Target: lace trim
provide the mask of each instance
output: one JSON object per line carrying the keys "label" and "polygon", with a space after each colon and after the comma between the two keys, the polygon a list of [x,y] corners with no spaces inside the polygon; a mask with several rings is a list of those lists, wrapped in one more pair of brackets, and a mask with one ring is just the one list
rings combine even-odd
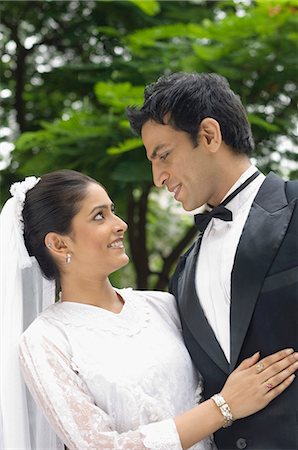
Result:
{"label": "lace trim", "polygon": [[45,310],[42,315],[43,318],[60,322],[67,326],[83,327],[85,329],[99,331],[106,331],[116,335],[120,335],[133,336],[139,333],[143,329],[147,327],[150,319],[150,312],[147,303],[139,299],[134,299],[132,289],[121,290],[121,295],[123,295],[123,291],[128,291],[129,297],[127,296],[127,292],[124,292],[124,298],[125,302],[122,311],[118,314],[113,313],[104,309],[93,306],[80,303],[70,302],[58,302]]}
{"label": "lace trim", "polygon": [[197,388],[195,392],[195,403],[199,404],[203,402],[204,400],[203,392],[204,388],[204,384],[202,375],[198,372],[198,383]]}

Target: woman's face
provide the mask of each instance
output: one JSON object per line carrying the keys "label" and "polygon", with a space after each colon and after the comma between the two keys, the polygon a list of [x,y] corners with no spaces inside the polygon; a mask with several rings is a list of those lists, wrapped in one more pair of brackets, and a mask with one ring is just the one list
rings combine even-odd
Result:
{"label": "woman's face", "polygon": [[129,259],[125,252],[123,238],[128,225],[114,213],[114,205],[106,192],[102,187],[95,183],[90,183],[87,189],[87,193],[84,199],[81,203],[80,211],[75,215],[72,221],[72,231],[69,236],[69,245],[71,256],[71,270],[74,270],[77,276],[98,277],[105,277],[128,263]]}

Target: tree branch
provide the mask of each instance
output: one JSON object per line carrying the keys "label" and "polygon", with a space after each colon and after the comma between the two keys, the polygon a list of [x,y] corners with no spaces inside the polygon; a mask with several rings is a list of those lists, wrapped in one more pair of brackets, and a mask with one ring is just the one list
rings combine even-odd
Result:
{"label": "tree branch", "polygon": [[192,242],[198,231],[196,227],[194,226],[189,229],[183,237],[176,245],[168,256],[163,258],[163,266],[155,286],[154,289],[161,290],[166,288],[168,284],[169,280],[169,275],[172,268],[185,248]]}

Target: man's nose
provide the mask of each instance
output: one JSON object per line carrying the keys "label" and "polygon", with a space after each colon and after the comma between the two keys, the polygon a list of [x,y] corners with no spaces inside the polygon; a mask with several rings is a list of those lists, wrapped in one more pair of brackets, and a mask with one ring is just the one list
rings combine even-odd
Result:
{"label": "man's nose", "polygon": [[153,181],[156,187],[160,188],[164,186],[169,176],[168,173],[163,170],[158,169],[157,167],[152,164],[152,169]]}

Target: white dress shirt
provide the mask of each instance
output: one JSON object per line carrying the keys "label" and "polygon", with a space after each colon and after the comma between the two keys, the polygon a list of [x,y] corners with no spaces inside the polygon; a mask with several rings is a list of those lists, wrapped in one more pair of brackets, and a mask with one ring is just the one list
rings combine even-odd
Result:
{"label": "white dress shirt", "polygon": [[[198,296],[205,315],[229,363],[230,359],[230,308],[231,276],[236,252],[239,241],[252,204],[261,185],[266,177],[262,173],[225,206],[232,211],[233,217],[233,222],[226,222],[217,218],[212,218],[205,231],[203,236],[196,269],[195,283]],[[222,201],[242,184],[257,170],[255,166],[251,165],[241,176],[231,188]]]}

